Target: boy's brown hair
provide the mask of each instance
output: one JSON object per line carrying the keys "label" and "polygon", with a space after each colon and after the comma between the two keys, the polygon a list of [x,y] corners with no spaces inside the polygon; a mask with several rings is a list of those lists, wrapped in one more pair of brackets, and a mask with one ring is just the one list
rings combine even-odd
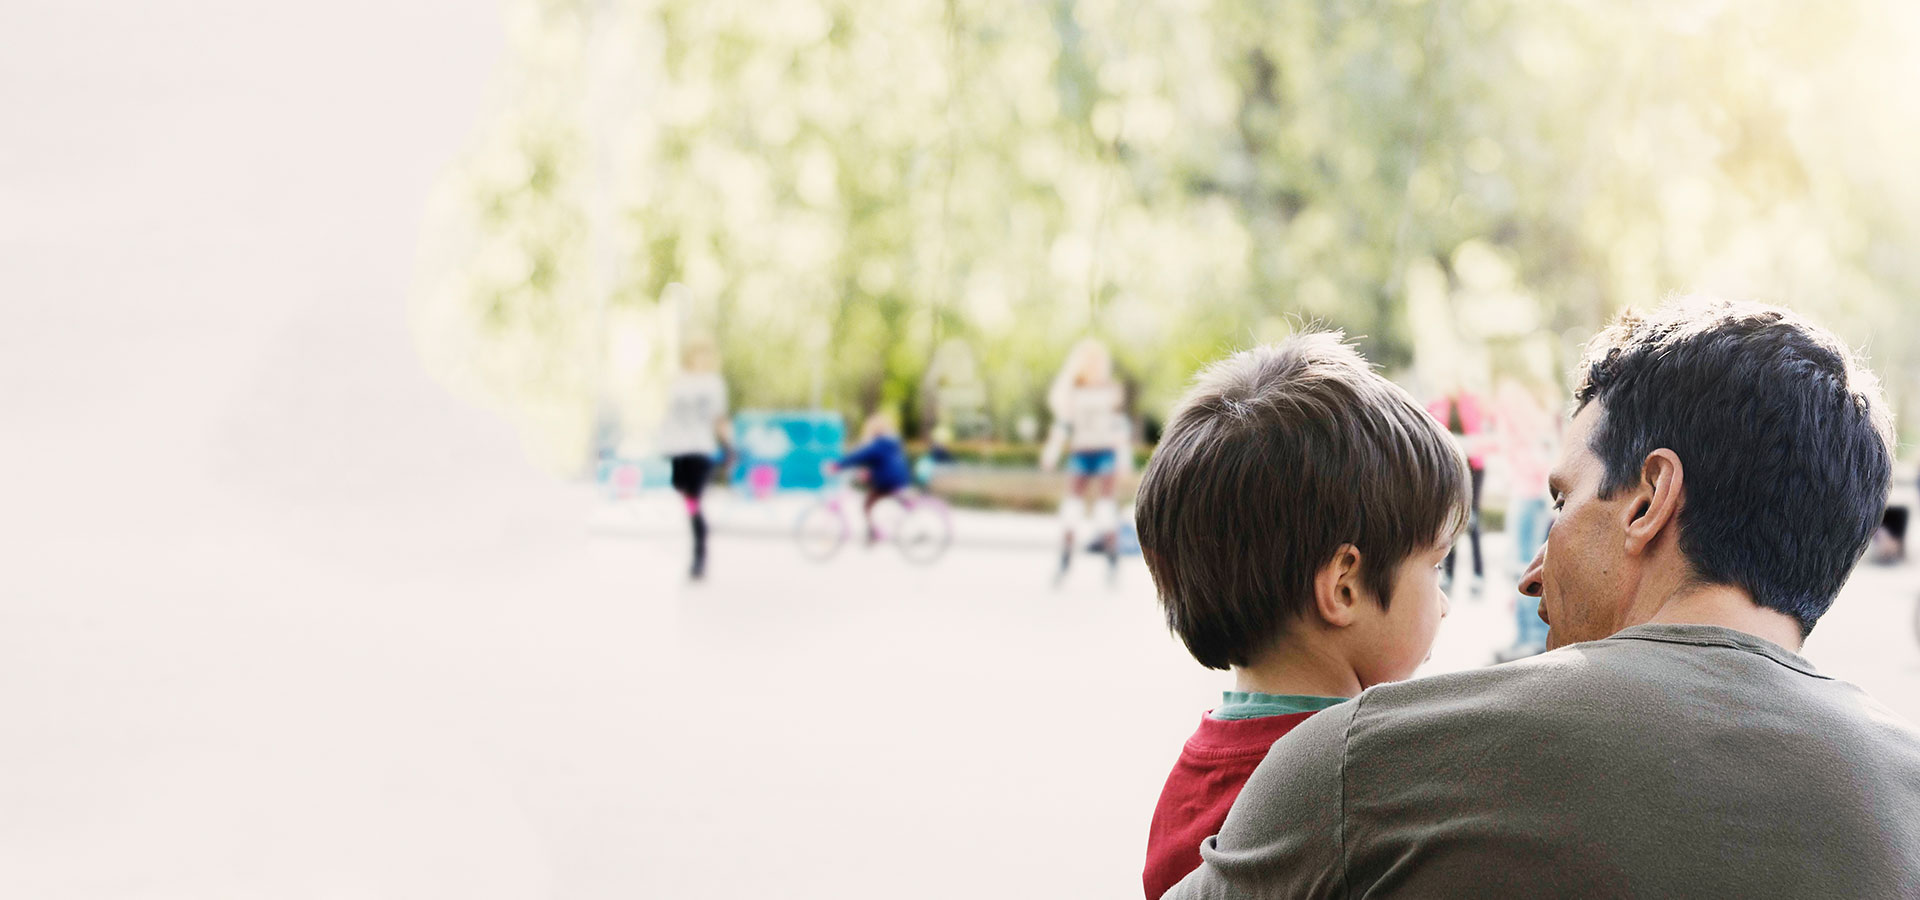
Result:
{"label": "boy's brown hair", "polygon": [[1409,555],[1456,534],[1467,517],[1470,483],[1465,459],[1449,435],[1407,392],[1375,372],[1339,332],[1309,332],[1231,355],[1204,369],[1176,410],[1144,474],[1136,502],[1138,536],[1170,628],[1202,665],[1218,669],[1247,665],[1312,607],[1314,574],[1346,543],[1361,550],[1361,579],[1383,606],[1389,605],[1394,572]]}

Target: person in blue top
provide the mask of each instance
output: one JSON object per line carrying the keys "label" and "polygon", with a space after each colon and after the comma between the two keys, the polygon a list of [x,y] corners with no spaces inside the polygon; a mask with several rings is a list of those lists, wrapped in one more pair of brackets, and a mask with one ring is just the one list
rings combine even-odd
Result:
{"label": "person in blue top", "polygon": [[869,543],[876,542],[879,536],[873,524],[873,508],[879,501],[904,489],[912,482],[911,468],[905,448],[892,421],[885,413],[876,411],[864,423],[861,436],[861,446],[830,464],[833,469],[853,467],[864,468],[867,478],[867,493],[863,505]]}

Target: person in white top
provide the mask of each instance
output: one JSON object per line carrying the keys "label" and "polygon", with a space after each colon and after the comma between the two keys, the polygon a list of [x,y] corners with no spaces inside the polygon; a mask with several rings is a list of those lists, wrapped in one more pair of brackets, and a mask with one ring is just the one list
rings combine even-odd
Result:
{"label": "person in white top", "polygon": [[731,437],[731,428],[727,413],[727,386],[719,371],[719,353],[709,341],[690,342],[682,354],[682,370],[670,385],[666,412],[658,436],[656,450],[669,457],[672,467],[671,484],[684,498],[693,534],[692,579],[703,579],[705,572],[708,528],[701,506],[701,497],[722,448]]}
{"label": "person in white top", "polygon": [[1101,536],[1108,554],[1110,576],[1117,569],[1118,551],[1116,484],[1118,472],[1131,466],[1130,438],[1131,424],[1124,412],[1124,391],[1115,378],[1111,354],[1099,340],[1087,337],[1074,346],[1049,390],[1048,401],[1053,420],[1048,440],[1042,452],[1042,468],[1052,471],[1065,457],[1072,480],[1059,508],[1063,532],[1062,554],[1057,579],[1066,577],[1075,547],[1076,532],[1084,518],[1088,529]]}

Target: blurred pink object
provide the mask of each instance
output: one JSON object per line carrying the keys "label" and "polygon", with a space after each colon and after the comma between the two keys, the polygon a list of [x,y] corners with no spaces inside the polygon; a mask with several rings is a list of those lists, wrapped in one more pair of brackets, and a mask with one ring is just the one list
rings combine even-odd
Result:
{"label": "blurred pink object", "polygon": [[1498,412],[1496,426],[1500,448],[1507,461],[1512,494],[1523,497],[1546,497],[1549,470],[1556,454],[1561,420],[1548,413],[1534,393],[1514,382],[1506,382],[1497,392]]}
{"label": "blurred pink object", "polygon": [[612,474],[612,484],[616,496],[622,498],[634,496],[639,491],[641,476],[640,466],[624,462],[616,465]]}
{"label": "blurred pink object", "polygon": [[750,469],[748,479],[749,488],[756,499],[766,499],[772,494],[777,485],[778,479],[778,473],[774,466],[764,463],[760,463],[755,465]]}
{"label": "blurred pink object", "polygon": [[1484,469],[1486,451],[1484,439],[1489,430],[1488,417],[1480,399],[1470,392],[1459,390],[1438,398],[1428,405],[1429,413],[1460,440],[1472,468]]}

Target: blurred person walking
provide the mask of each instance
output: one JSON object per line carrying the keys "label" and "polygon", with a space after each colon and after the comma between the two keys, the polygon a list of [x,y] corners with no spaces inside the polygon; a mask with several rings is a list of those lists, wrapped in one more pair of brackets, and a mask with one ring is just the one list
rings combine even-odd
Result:
{"label": "blurred person walking", "polygon": [[[1558,448],[1560,421],[1548,413],[1534,390],[1518,381],[1504,381],[1496,391],[1495,439],[1508,473],[1508,506],[1504,522],[1513,544],[1516,575],[1524,570],[1547,539],[1552,513],[1548,487],[1548,474]],[[1496,660],[1503,662],[1544,652],[1548,627],[1539,615],[1539,598],[1516,590],[1513,598],[1517,638],[1511,646],[1496,653]]]}
{"label": "blurred person walking", "polygon": [[670,385],[666,413],[657,440],[657,451],[670,458],[672,487],[684,498],[692,533],[691,579],[702,580],[706,572],[708,528],[702,506],[702,495],[716,465],[731,441],[731,425],[727,415],[728,399],[727,383],[719,372],[720,358],[712,341],[701,339],[690,342],[683,352],[681,371]]}
{"label": "blurred person walking", "polygon": [[[1467,532],[1471,547],[1473,580],[1468,589],[1469,596],[1478,597],[1483,586],[1484,570],[1481,543],[1481,499],[1485,476],[1486,448],[1490,422],[1482,401],[1477,395],[1456,383],[1453,389],[1428,405],[1428,412],[1444,426],[1460,445],[1468,460],[1471,483],[1471,504]],[[1443,589],[1451,589],[1454,581],[1456,551],[1448,554],[1444,564]]]}
{"label": "blurred person walking", "polygon": [[1042,468],[1051,471],[1065,459],[1070,475],[1069,487],[1058,508],[1064,538],[1056,581],[1064,580],[1076,549],[1076,533],[1083,528],[1103,540],[1111,576],[1118,571],[1118,510],[1115,498],[1118,473],[1131,469],[1130,423],[1123,411],[1124,391],[1115,378],[1111,354],[1101,341],[1088,337],[1073,346],[1049,391],[1048,402],[1053,421],[1041,459]]}

